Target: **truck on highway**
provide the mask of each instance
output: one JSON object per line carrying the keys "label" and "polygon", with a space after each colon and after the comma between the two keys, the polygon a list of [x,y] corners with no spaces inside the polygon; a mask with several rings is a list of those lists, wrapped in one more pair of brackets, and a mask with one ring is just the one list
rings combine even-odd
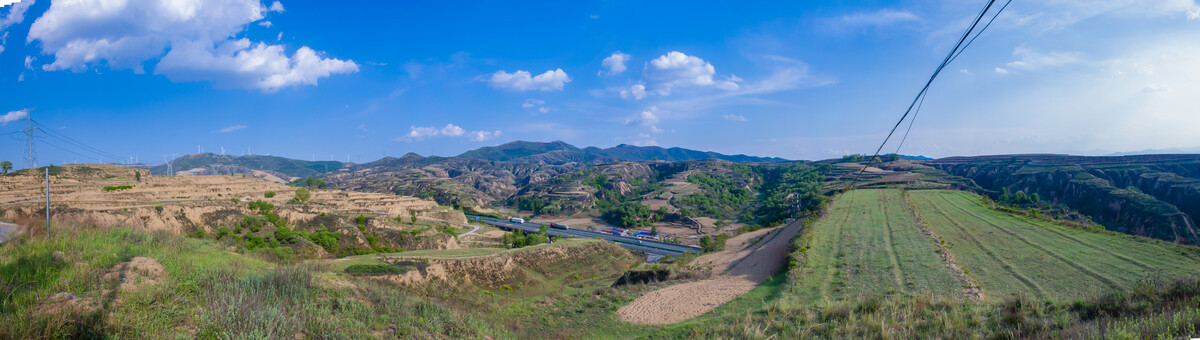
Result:
{"label": "truck on highway", "polygon": [[550,226],[552,228],[558,229],[569,230],[570,228],[569,226],[557,223],[551,223]]}
{"label": "truck on highway", "polygon": [[522,218],[514,217],[513,217],[508,220],[511,222],[519,224],[523,224],[526,223],[526,220]]}

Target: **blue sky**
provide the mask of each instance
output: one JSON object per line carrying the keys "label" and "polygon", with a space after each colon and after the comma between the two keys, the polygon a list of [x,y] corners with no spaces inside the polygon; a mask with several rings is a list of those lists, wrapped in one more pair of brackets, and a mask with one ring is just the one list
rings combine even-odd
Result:
{"label": "blue sky", "polygon": [[[446,155],[514,140],[565,141],[579,146],[656,145],[796,159],[821,159],[872,152],[984,1],[708,2],[585,1],[512,3],[502,2],[330,2],[233,0],[23,1],[0,0],[0,41],[1,134],[21,129],[22,108],[39,107],[31,115],[45,126],[110,155],[137,156],[142,162],[162,162],[162,154],[203,151],[282,155],[287,157],[365,161],[408,153]],[[1013,153],[1085,153],[1200,147],[1196,109],[1200,103],[1200,9],[1194,1],[1017,1],[937,80],[901,153],[935,156]],[[39,149],[41,163],[96,162],[100,155],[46,139],[74,153],[43,144]],[[21,166],[23,142],[9,135],[0,156]]]}

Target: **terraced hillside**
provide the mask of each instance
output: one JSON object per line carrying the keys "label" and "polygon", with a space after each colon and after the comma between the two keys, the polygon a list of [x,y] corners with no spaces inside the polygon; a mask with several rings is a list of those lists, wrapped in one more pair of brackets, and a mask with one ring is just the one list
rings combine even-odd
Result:
{"label": "terraced hillside", "polygon": [[1129,290],[1138,280],[1184,278],[1200,276],[1200,253],[1195,248],[1179,246],[1154,239],[1109,232],[1083,230],[992,210],[984,205],[980,197],[966,192],[931,190],[907,192],[911,202],[930,229],[942,238],[964,272],[976,281],[988,296],[998,298],[1019,294],[1026,294],[1063,299],[1082,298],[1116,290]]}

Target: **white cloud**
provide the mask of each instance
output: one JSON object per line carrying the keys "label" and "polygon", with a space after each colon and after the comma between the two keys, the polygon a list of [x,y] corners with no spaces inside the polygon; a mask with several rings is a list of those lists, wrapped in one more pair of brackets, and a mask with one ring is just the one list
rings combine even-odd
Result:
{"label": "white cloud", "polygon": [[546,103],[542,100],[534,99],[535,98],[530,98],[525,101],[522,105],[523,108],[533,108],[535,107],[544,105]]}
{"label": "white cloud", "polygon": [[421,140],[426,138],[435,137],[440,134],[440,130],[434,127],[422,127],[412,126],[409,134],[406,135],[407,138],[411,140]]}
{"label": "white cloud", "polygon": [[746,117],[745,117],[741,115],[731,114],[727,114],[723,116],[724,119],[734,121],[742,122],[746,122],[747,121]]}
{"label": "white cloud", "polygon": [[630,144],[637,146],[659,146],[659,143],[653,138],[648,134],[640,133],[637,138],[630,141]]}
{"label": "white cloud", "polygon": [[1007,74],[1012,73],[1007,69],[999,67],[995,67],[994,71],[999,74]]}
{"label": "white cloud", "polygon": [[646,76],[657,83],[659,93],[663,95],[669,95],[672,88],[687,86],[715,86],[722,89],[731,90],[739,88],[734,79],[741,80],[735,77],[729,77],[725,80],[719,81],[714,81],[715,68],[708,62],[698,57],[690,56],[677,51],[673,51],[654,59],[650,62],[646,71]]}
{"label": "white cloud", "polygon": [[600,71],[599,74],[617,75],[625,71],[627,68],[625,64],[631,59],[631,55],[618,51],[602,60],[602,66],[607,68],[608,72]]}
{"label": "white cloud", "polygon": [[652,126],[657,124],[660,120],[657,113],[658,109],[657,107],[651,107],[648,109],[642,111],[637,121],[642,125],[647,125]]}
{"label": "white cloud", "polygon": [[491,139],[497,137],[501,135],[501,130],[496,130],[494,131],[473,131],[467,134],[467,138],[472,141],[479,142]]}
{"label": "white cloud", "polygon": [[621,89],[619,93],[621,98],[625,99],[640,100],[647,96],[646,95],[645,85],[641,84],[632,84],[629,88]]}
{"label": "white cloud", "polygon": [[232,39],[243,32],[248,24],[262,20],[269,9],[256,0],[144,0],[109,3],[94,1],[69,1],[53,2],[45,13],[32,24],[27,39],[29,43],[38,41],[44,52],[54,55],[54,61],[41,67],[47,71],[65,70],[82,71],[90,67],[106,66],[113,69],[131,69],[138,73],[155,59],[162,58],[155,67],[155,73],[176,81],[212,81],[223,87],[251,88],[271,92],[286,87],[300,85],[315,85],[318,79],[337,74],[358,72],[357,65],[352,61],[322,58],[311,48],[302,45],[291,57],[286,54],[283,46],[251,42],[247,39]]}
{"label": "white cloud", "polygon": [[464,129],[458,126],[452,124],[448,124],[440,130],[440,133],[445,136],[456,137],[461,136],[465,133]]}
{"label": "white cloud", "polygon": [[247,128],[247,126],[245,125],[233,125],[212,132],[217,133],[228,133],[240,130]]}
{"label": "white cloud", "polygon": [[502,70],[495,73],[488,79],[485,80],[493,87],[517,91],[530,91],[534,90],[543,91],[561,91],[566,83],[571,81],[570,77],[561,69],[550,70],[536,76],[532,76],[530,72],[519,70],[512,73],[508,73]]}
{"label": "white cloud", "polygon": [[269,28],[273,26],[273,24],[272,22],[268,20],[265,20],[258,23],[258,25],[262,27]]}
{"label": "white cloud", "polygon": [[0,115],[0,125],[7,125],[8,123],[18,121],[24,119],[29,116],[30,109],[21,109],[23,110],[11,111],[4,115]]}
{"label": "white cloud", "polygon": [[1003,73],[1016,69],[1030,71],[1044,68],[1055,67],[1059,67],[1080,62],[1082,58],[1079,53],[1069,52],[1054,52],[1044,53],[1038,52],[1023,46],[1015,48],[1013,54],[1018,59],[1006,64],[1006,72],[1000,72],[998,67],[998,72]]}
{"label": "white cloud", "polygon": [[286,10],[285,9],[282,4],[278,1],[274,1],[270,7],[269,8],[270,11],[275,12],[283,12]]}
{"label": "white cloud", "polygon": [[35,0],[18,1],[4,0],[0,0],[0,7],[12,5],[7,16],[0,17],[0,31],[6,30],[10,26],[23,22],[25,12],[34,4]]}
{"label": "white cloud", "polygon": [[409,133],[404,136],[393,139],[395,141],[407,142],[418,141],[431,138],[444,137],[465,137],[470,140],[475,141],[481,141],[493,138],[501,134],[500,130],[492,131],[468,131],[454,124],[448,124],[441,128],[411,126]]}
{"label": "white cloud", "polygon": [[825,21],[829,27],[838,30],[844,30],[865,27],[873,27],[886,26],[908,22],[916,22],[922,20],[917,15],[905,10],[884,9],[872,12],[861,12],[844,15],[835,19]]}

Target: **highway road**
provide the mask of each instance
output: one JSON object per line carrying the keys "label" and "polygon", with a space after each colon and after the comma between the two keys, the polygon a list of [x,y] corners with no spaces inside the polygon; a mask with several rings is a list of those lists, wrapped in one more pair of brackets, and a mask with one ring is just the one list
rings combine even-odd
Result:
{"label": "highway road", "polygon": [[[678,256],[684,253],[702,253],[701,248],[688,246],[615,235],[607,233],[576,229],[560,229],[548,228],[546,233],[558,237],[581,237],[600,238],[614,242],[629,249],[656,255],[669,256]],[[468,219],[472,219],[506,229],[517,229],[529,232],[540,233],[540,224],[531,223],[517,224],[505,220],[481,216],[467,215]]]}

